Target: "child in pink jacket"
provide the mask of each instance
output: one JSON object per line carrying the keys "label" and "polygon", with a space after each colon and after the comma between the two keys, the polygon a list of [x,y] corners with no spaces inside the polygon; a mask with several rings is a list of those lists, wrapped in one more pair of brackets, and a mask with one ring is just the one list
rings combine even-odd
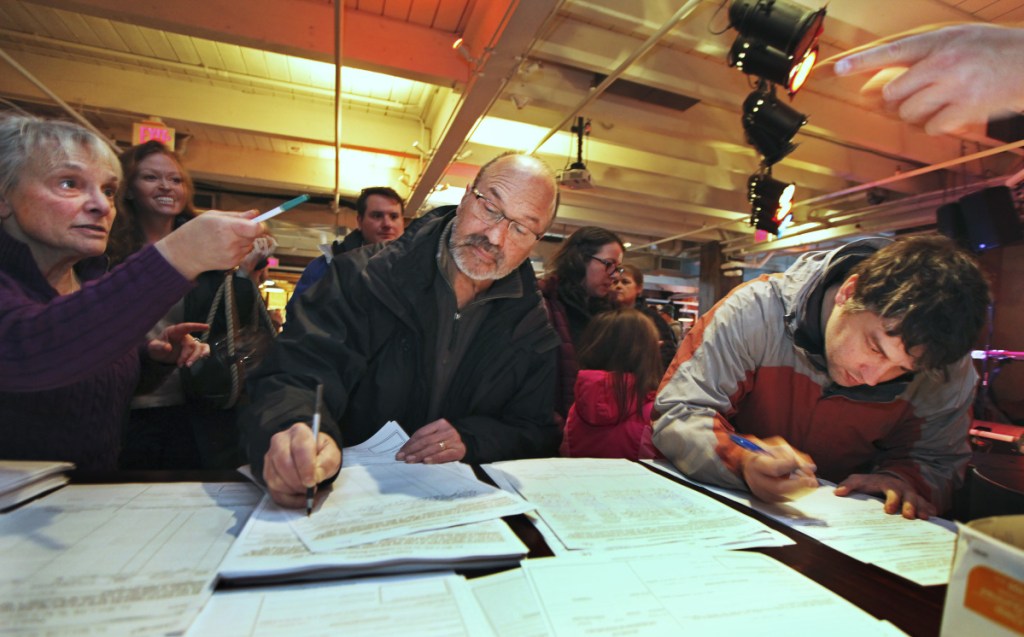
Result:
{"label": "child in pink jacket", "polygon": [[657,329],[650,319],[634,308],[624,308],[601,313],[592,318],[582,335],[577,353],[580,369],[575,386],[575,401],[568,414],[560,451],[561,456],[640,459],[663,457],[653,446],[650,415],[660,377],[661,363]]}

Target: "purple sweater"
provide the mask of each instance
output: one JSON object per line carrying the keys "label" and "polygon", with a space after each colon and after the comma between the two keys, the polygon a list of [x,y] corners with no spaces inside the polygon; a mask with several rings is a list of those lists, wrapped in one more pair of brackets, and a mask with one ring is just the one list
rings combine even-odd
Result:
{"label": "purple sweater", "polygon": [[46,459],[72,461],[81,469],[102,470],[116,468],[122,423],[139,376],[140,348],[144,347],[146,333],[192,285],[150,245],[105,275],[105,259],[86,259],[75,267],[84,287],[78,292],[61,297],[47,282],[25,245],[9,236],[0,226],[0,459]]}

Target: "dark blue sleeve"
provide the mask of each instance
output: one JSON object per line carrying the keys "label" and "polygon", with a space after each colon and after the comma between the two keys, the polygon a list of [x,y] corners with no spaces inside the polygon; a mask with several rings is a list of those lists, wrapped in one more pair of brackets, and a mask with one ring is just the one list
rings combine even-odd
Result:
{"label": "dark blue sleeve", "polygon": [[326,271],[328,266],[327,259],[323,256],[319,256],[311,261],[301,275],[285,308],[286,316],[291,313],[294,303],[294,299],[322,278]]}

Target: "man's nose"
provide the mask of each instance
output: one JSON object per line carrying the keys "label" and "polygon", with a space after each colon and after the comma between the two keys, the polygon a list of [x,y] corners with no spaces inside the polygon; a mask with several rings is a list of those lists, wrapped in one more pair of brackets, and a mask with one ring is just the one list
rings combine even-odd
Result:
{"label": "man's nose", "polygon": [[502,247],[504,243],[510,228],[510,223],[505,220],[502,220],[497,223],[489,227],[485,234],[491,244],[497,246]]}
{"label": "man's nose", "polygon": [[864,383],[869,386],[874,386],[880,383],[900,375],[896,371],[896,366],[889,364],[878,364],[876,365],[865,365],[861,370],[861,377]]}

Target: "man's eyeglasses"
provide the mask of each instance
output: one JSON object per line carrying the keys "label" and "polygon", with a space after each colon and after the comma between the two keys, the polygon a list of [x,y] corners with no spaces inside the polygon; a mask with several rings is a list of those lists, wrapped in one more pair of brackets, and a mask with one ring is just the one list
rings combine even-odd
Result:
{"label": "man's eyeglasses", "polygon": [[489,226],[493,226],[504,220],[509,222],[508,240],[522,247],[528,246],[541,239],[543,235],[537,234],[519,222],[509,218],[474,186],[471,190],[479,205],[470,207],[474,216],[482,222]]}
{"label": "man's eyeglasses", "polygon": [[590,258],[596,260],[604,265],[606,274],[610,276],[614,274],[618,274],[620,275],[625,271],[622,266],[614,261],[591,255]]}

